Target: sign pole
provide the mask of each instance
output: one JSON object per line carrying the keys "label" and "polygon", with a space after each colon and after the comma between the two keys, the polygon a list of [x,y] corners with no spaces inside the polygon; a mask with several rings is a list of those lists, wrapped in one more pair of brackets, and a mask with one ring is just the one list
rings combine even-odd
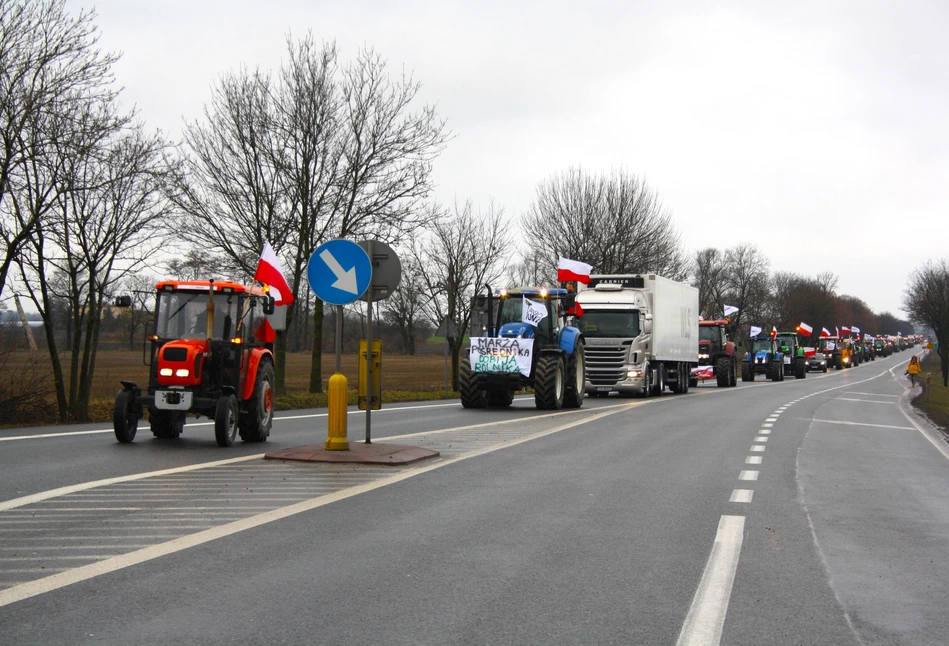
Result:
{"label": "sign pole", "polygon": [[341,373],[342,334],[343,316],[343,305],[336,305],[336,329],[335,333],[336,365],[335,373]]}
{"label": "sign pole", "polygon": [[[365,444],[371,444],[371,421],[372,399],[373,395],[372,388],[372,342],[373,338],[372,325],[373,281],[371,277],[369,286],[366,293],[368,306],[367,310],[366,381],[366,407]],[[373,248],[373,240],[369,239],[367,253],[371,266],[374,267]]]}
{"label": "sign pole", "polygon": [[449,394],[448,379],[448,350],[449,346],[448,342],[448,338],[446,335],[445,339],[444,362],[445,389],[445,395],[447,398]]}

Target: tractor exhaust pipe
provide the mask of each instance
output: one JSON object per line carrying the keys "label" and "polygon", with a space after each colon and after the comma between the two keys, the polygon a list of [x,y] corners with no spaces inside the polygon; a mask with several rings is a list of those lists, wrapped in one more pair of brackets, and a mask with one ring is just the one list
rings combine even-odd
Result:
{"label": "tractor exhaust pipe", "polygon": [[206,338],[210,340],[213,336],[214,326],[214,319],[215,309],[213,280],[209,280],[209,298],[207,306]]}

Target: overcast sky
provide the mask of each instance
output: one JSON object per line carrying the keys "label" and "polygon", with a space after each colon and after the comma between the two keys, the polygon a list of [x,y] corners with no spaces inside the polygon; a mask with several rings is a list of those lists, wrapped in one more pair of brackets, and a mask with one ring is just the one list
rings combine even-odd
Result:
{"label": "overcast sky", "polygon": [[537,182],[574,164],[598,173],[620,168],[644,176],[670,209],[688,250],[752,241],[770,257],[772,269],[809,274],[830,271],[840,277],[839,292],[861,297],[876,311],[899,312],[905,276],[927,258],[949,257],[949,37],[949,3],[945,1],[801,0],[790,3],[760,1],[578,2],[395,2],[288,0],[67,0],[68,8],[96,8],[104,49],[124,54],[115,71],[126,104],[135,104],[144,122],[178,139],[184,121],[199,117],[212,83],[225,71],[243,65],[276,70],[284,54],[286,36],[313,32],[318,40],[336,40],[344,62],[366,44],[385,57],[394,72],[409,71],[422,83],[421,99],[436,106],[456,137],[435,164],[436,196],[444,202],[469,198],[484,206],[493,197],[514,222],[529,207]]}

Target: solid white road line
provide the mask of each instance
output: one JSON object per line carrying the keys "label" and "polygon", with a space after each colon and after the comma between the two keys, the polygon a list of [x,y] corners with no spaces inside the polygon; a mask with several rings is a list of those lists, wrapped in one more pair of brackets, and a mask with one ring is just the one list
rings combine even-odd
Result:
{"label": "solid white road line", "polygon": [[754,491],[747,489],[736,489],[731,492],[730,502],[751,503],[752,501]]}
{"label": "solid white road line", "polygon": [[4,606],[79,582],[161,557],[314,509],[420,475],[448,465],[534,440],[640,406],[645,402],[605,407],[613,410],[596,409],[595,415],[573,420],[549,429],[466,453],[451,459],[432,463],[359,485],[214,527],[170,541],[96,562],[37,580],[0,590],[0,607]]}
{"label": "solid white road line", "polygon": [[[803,421],[809,421],[843,425],[859,426],[905,430],[917,430],[913,427],[875,424],[854,422],[838,420],[831,420],[814,418],[814,419]],[[802,420],[805,418],[797,418]]]}
{"label": "solid white road line", "polygon": [[860,402],[880,404],[892,405],[896,405],[898,402],[869,400],[867,399],[853,398],[838,397],[834,398],[828,398],[843,401],[847,401]]}
{"label": "solid white road line", "polygon": [[862,392],[852,391],[845,391],[844,394],[860,395],[881,397],[894,398],[899,399],[900,395],[893,395],[877,393]]}
{"label": "solid white road line", "polygon": [[760,465],[763,461],[763,456],[747,456],[745,462],[747,464],[755,464]]}
{"label": "solid white road line", "polygon": [[744,516],[723,515],[720,520],[714,543],[706,566],[677,641],[677,646],[703,646],[719,644],[727,611],[736,572],[743,539]]}

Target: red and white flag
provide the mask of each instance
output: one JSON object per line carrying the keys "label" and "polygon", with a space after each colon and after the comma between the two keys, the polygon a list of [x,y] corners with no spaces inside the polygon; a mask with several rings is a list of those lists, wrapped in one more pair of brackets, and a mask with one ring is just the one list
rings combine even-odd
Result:
{"label": "red and white flag", "polygon": [[593,269],[591,265],[582,262],[560,257],[558,267],[558,282],[569,282],[576,281],[585,284],[589,284],[590,280],[590,275]]}
{"label": "red and white flag", "polygon": [[774,339],[775,338],[777,334],[777,330],[775,326],[773,326],[771,334],[772,339]]}
{"label": "red and white flag", "polygon": [[289,305],[295,300],[291,289],[284,276],[279,259],[269,242],[265,241],[259,262],[254,275],[254,280],[267,285],[276,290],[279,296],[275,296],[275,305]]}
{"label": "red and white flag", "polygon": [[835,336],[839,337],[840,335],[840,328],[835,326]]}
{"label": "red and white flag", "polygon": [[850,328],[845,326],[840,328],[840,332],[846,335],[849,335],[850,333]]}
{"label": "red and white flag", "polygon": [[821,337],[830,337],[831,335],[829,331],[826,327],[822,327],[821,333]]}
{"label": "red and white flag", "polygon": [[809,336],[813,333],[813,328],[806,323],[805,322],[801,322],[798,327],[798,331],[803,334]]}

